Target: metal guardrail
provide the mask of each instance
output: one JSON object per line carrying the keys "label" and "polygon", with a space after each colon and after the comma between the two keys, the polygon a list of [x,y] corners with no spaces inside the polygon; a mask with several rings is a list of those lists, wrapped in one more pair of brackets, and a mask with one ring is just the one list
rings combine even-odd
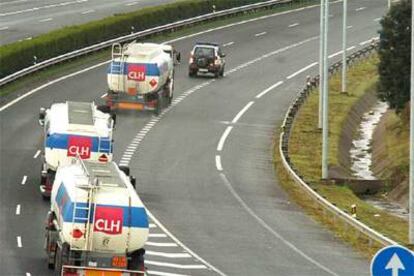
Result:
{"label": "metal guardrail", "polygon": [[293,0],[271,0],[267,1],[243,6],[220,11],[210,13],[167,24],[160,26],[148,29],[128,35],[109,40],[61,55],[41,62],[0,79],[0,87],[17,79],[42,69],[70,59],[84,55],[110,47],[114,43],[123,43],[131,41],[138,38],[142,38],[146,36],[155,34],[194,24],[200,22],[245,12],[274,6],[293,2]]}
{"label": "metal guardrail", "polygon": [[[291,177],[315,202],[332,215],[334,219],[337,218],[346,224],[350,226],[367,237],[370,242],[374,241],[383,245],[383,246],[399,244],[397,242],[389,238],[378,232],[356,219],[333,204],[313,190],[304,180],[303,178],[291,162],[288,151],[289,139],[294,119],[299,109],[310,93],[312,89],[318,87],[319,81],[319,76],[317,76],[312,79],[309,79],[305,87],[298,95],[298,96],[294,102],[289,108],[282,125],[282,132],[280,136],[279,147],[279,151],[283,165]],[[356,62],[362,58],[365,58],[377,49],[378,43],[376,42],[355,53],[347,57],[347,64],[351,64]],[[342,62],[337,62],[330,66],[329,73],[331,75],[342,69]]]}

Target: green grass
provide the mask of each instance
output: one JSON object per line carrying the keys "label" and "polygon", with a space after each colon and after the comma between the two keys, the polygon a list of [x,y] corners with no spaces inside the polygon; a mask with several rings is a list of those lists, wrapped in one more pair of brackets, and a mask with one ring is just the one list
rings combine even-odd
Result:
{"label": "green grass", "polygon": [[[21,79],[4,86],[0,90],[0,96],[3,97],[16,92],[23,93],[36,86],[49,80],[54,79],[67,74],[78,71],[78,70],[110,59],[110,50],[104,50],[92,54],[59,64],[32,74]],[[172,32],[152,36],[145,39],[144,41],[159,42],[169,40],[190,34],[195,33],[212,28],[222,26],[244,20],[255,18],[266,15],[278,13],[289,10],[318,3],[318,0],[305,0],[300,2],[279,7],[269,10],[264,10],[254,13],[247,13],[243,15],[240,15],[208,22],[188,27]],[[182,60],[185,62],[186,53],[182,53]]]}
{"label": "green grass", "polygon": [[[317,192],[341,209],[349,213],[351,204],[357,204],[358,219],[374,229],[403,244],[408,244],[408,223],[402,219],[388,214],[373,207],[357,197],[347,186],[339,186],[331,184],[324,184],[321,180],[321,131],[317,129],[318,119],[318,107],[319,95],[314,91],[309,97],[306,103],[301,107],[294,124],[289,145],[290,156],[293,164],[305,179]],[[329,165],[339,165],[338,156],[339,140],[342,128],[348,113],[352,107],[366,92],[375,89],[377,80],[377,57],[373,56],[367,60],[358,64],[351,68],[348,77],[348,94],[340,94],[340,74],[333,76],[330,81],[329,112],[329,142]],[[316,219],[323,222],[339,236],[352,244],[368,256],[375,252],[377,247],[370,248],[366,247],[366,241],[356,238],[355,233],[349,234],[349,229],[342,225],[334,225],[322,215],[321,211],[307,203],[307,196],[291,181],[287,177],[278,158],[276,158],[276,168],[284,186],[296,201]]]}

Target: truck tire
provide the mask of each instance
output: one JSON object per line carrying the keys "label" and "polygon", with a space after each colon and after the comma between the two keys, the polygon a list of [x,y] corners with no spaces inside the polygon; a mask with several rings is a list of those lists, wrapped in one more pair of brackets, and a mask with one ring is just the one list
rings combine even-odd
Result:
{"label": "truck tire", "polygon": [[224,77],[224,65],[223,68],[221,70],[219,75],[221,76],[219,77]]}
{"label": "truck tire", "polygon": [[130,168],[127,166],[119,166],[119,169],[122,171],[128,176],[130,175]]}
{"label": "truck tire", "polygon": [[111,113],[111,109],[110,106],[106,105],[99,105],[98,107],[97,105],[97,110],[98,110],[104,113],[110,114]]}
{"label": "truck tire", "polygon": [[197,73],[198,72],[191,70],[189,70],[189,74],[188,72],[189,77],[195,77]]}
{"label": "truck tire", "polygon": [[174,79],[170,79],[169,83],[168,81],[167,89],[168,93],[167,91],[167,101],[168,105],[171,105],[173,97],[174,87]]}
{"label": "truck tire", "polygon": [[[128,262],[128,270],[134,270],[145,271],[144,258],[145,251],[144,249],[140,249],[136,251],[135,251],[129,255],[130,258]],[[136,275],[142,276],[146,275],[144,273],[140,273]]]}
{"label": "truck tire", "polygon": [[162,106],[162,101],[163,97],[158,96],[154,112],[156,116],[159,116],[161,114]]}

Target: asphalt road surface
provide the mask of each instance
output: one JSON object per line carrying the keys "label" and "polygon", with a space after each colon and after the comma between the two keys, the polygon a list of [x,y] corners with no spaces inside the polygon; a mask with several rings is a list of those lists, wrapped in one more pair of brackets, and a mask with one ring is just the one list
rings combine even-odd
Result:
{"label": "asphalt road surface", "polygon": [[40,34],[67,26],[84,23],[91,21],[100,19],[114,14],[134,11],[144,7],[153,6],[176,1],[174,0],[123,0],[119,1],[107,0],[4,0],[0,2],[0,44],[6,44],[21,40],[29,39]]}
{"label": "asphalt road surface", "polygon": [[[319,7],[310,7],[181,39],[172,43],[182,52],[182,64],[176,67],[175,98],[173,105],[156,118],[151,112],[119,112],[115,138],[115,160],[130,167],[137,180],[137,191],[148,208],[158,221],[152,219],[150,243],[145,248],[150,252],[146,257],[149,275],[369,275],[369,262],[307,216],[290,200],[279,186],[272,163],[273,134],[280,124],[289,105],[303,86],[307,75],[317,75],[318,68]],[[36,124],[39,107],[66,100],[89,101],[100,101],[106,90],[106,64],[48,86],[6,108],[1,107],[1,126],[0,261],[1,273],[5,275],[49,275],[43,250],[43,224],[49,205],[41,199],[38,188],[41,142],[41,128]],[[355,51],[368,44],[379,28],[379,19],[386,10],[386,1],[367,0],[349,2],[349,52]],[[187,70],[187,54],[196,41],[215,41],[224,45],[227,60],[225,77],[217,80],[209,77],[189,78]],[[341,3],[331,4],[330,46],[331,62],[340,59],[342,10]]]}

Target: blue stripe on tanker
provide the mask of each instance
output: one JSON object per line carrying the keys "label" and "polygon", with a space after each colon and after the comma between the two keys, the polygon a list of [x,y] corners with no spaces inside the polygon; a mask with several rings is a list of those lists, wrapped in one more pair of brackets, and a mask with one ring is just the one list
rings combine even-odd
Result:
{"label": "blue stripe on tanker", "polygon": [[52,134],[48,134],[46,139],[45,146],[45,147],[55,149],[67,149],[68,147],[68,141],[70,136],[72,136],[88,138],[92,139],[92,152],[109,153],[113,152],[112,151],[110,138],[106,137],[96,137],[76,135],[71,135],[58,133],[54,133]]}
{"label": "blue stripe on tanker", "polygon": [[[111,205],[97,204],[98,207],[106,207],[123,208],[123,226],[128,227],[147,228],[149,227],[148,218],[146,211],[144,207],[137,207],[121,206]],[[74,203],[69,196],[66,190],[65,186],[62,182],[59,188],[55,199],[60,211],[63,221],[67,223],[73,223],[73,213]],[[87,216],[87,210],[76,210],[75,219],[74,223],[85,223]],[[77,203],[77,206],[82,207],[87,207],[87,203]],[[93,218],[91,215],[90,221],[92,224]],[[93,208],[90,212],[94,213]],[[129,218],[130,215],[131,221]]]}
{"label": "blue stripe on tanker", "polygon": [[[158,67],[157,64],[153,64],[151,63],[147,64],[141,63],[130,63],[124,62],[123,71],[122,71],[125,76],[128,72],[128,66],[130,65],[145,66],[146,68],[145,72],[146,76],[160,76],[160,72]],[[120,62],[111,62],[108,67],[107,72],[109,74],[121,74],[120,66]]]}

